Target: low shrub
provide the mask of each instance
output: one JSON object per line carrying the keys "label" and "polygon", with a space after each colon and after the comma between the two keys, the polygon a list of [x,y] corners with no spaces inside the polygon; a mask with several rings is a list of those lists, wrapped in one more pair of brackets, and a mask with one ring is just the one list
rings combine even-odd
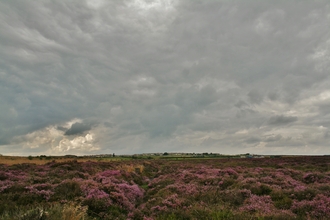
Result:
{"label": "low shrub", "polygon": [[222,193],[221,194],[222,201],[227,204],[234,207],[238,207],[242,205],[246,199],[250,197],[251,195],[251,191],[249,190],[244,189],[242,190],[235,190],[225,191]]}
{"label": "low shrub", "polygon": [[84,207],[78,204],[72,203],[68,203],[63,205],[56,203],[57,204],[50,205],[33,207],[22,209],[17,207],[11,212],[8,211],[0,215],[0,219],[5,220],[61,220],[93,220],[87,216],[87,207]]}
{"label": "low shrub", "polygon": [[59,184],[54,190],[54,195],[51,197],[52,201],[67,200],[73,200],[78,197],[82,196],[82,192],[80,188],[80,184],[79,183],[72,180],[65,180]]}
{"label": "low shrub", "polygon": [[259,186],[254,186],[250,188],[250,189],[253,195],[254,194],[259,196],[266,195],[270,195],[270,194],[272,191],[271,187],[267,186],[269,185],[262,184]]}
{"label": "low shrub", "polygon": [[293,196],[296,200],[300,201],[305,200],[311,200],[317,195],[317,191],[315,189],[309,188],[304,189],[306,190],[295,192],[294,191]]}
{"label": "low shrub", "polygon": [[278,209],[290,209],[293,202],[293,200],[286,194],[281,191],[273,191],[270,195],[272,199],[273,203],[274,201],[274,206]]}
{"label": "low shrub", "polygon": [[234,179],[230,178],[226,178],[222,180],[221,180],[219,184],[220,188],[223,190],[224,190],[235,184],[236,181]]}

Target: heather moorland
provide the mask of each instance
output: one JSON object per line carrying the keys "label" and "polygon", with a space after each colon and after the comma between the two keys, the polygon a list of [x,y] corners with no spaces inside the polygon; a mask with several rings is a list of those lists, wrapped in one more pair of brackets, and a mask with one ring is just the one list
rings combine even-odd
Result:
{"label": "heather moorland", "polygon": [[0,219],[40,220],[61,219],[73,220],[78,219],[142,219],[146,220],[179,219],[330,219],[330,157],[326,156],[265,158],[189,159],[134,159],[122,161],[81,161],[77,160],[57,161],[49,161],[43,164],[30,163],[0,164]]}

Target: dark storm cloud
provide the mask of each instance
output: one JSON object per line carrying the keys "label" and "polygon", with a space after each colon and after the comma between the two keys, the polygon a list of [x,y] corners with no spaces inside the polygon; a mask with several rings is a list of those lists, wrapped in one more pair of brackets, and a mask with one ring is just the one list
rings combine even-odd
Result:
{"label": "dark storm cloud", "polygon": [[249,144],[258,143],[262,140],[261,139],[257,137],[250,137],[244,141]]}
{"label": "dark storm cloud", "polygon": [[253,90],[249,92],[248,95],[249,98],[252,103],[260,104],[258,103],[262,102],[263,97],[262,96],[257,90]]}
{"label": "dark storm cloud", "polygon": [[283,125],[291,123],[296,121],[299,119],[296,117],[290,116],[276,115],[278,116],[274,116],[269,119],[268,123],[272,125]]}
{"label": "dark storm cloud", "polygon": [[239,108],[248,107],[248,104],[245,102],[241,100],[239,100],[235,105],[235,107]]}
{"label": "dark storm cloud", "polygon": [[279,95],[275,92],[269,92],[268,94],[268,98],[273,101],[277,100],[279,97]]}
{"label": "dark storm cloud", "polygon": [[73,124],[72,125],[67,131],[65,131],[64,135],[75,135],[82,134],[87,131],[91,130],[91,124],[81,123],[77,122]]}
{"label": "dark storm cloud", "polygon": [[57,126],[57,129],[64,132],[68,130],[67,128],[61,126]]}
{"label": "dark storm cloud", "polygon": [[9,141],[8,141],[4,138],[0,140],[0,145],[8,145],[9,143]]}
{"label": "dark storm cloud", "polygon": [[18,153],[29,155],[31,151],[50,154],[111,152],[126,153],[177,151],[189,151],[207,148],[215,152],[236,153],[255,150],[264,153],[272,153],[286,145],[288,153],[300,152],[296,145],[308,145],[307,149],[329,153],[325,143],[315,141],[326,135],[330,127],[328,111],[330,80],[329,76],[330,64],[330,9],[328,1],[233,1],[147,0],[107,1],[100,0],[38,1],[0,1],[0,143],[7,152]]}

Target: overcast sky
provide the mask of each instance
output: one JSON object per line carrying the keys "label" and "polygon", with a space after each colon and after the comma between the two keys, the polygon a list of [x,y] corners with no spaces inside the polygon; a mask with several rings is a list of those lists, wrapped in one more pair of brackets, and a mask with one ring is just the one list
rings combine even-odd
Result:
{"label": "overcast sky", "polygon": [[16,1],[0,1],[0,155],[57,155],[74,154],[78,155],[108,153],[127,154],[150,152],[215,152],[225,154],[249,153],[264,154],[330,154],[330,4],[328,0],[303,1],[299,0],[278,0],[274,1],[246,0],[86,0],[54,1],[50,0]]}

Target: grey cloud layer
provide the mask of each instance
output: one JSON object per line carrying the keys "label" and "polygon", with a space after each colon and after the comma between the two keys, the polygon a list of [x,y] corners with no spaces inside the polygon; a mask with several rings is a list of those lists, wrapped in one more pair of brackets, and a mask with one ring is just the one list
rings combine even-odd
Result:
{"label": "grey cloud layer", "polygon": [[328,75],[330,64],[330,6],[327,1],[275,1],[235,1],[143,0],[109,1],[94,0],[90,1],[41,1],[25,2],[5,1],[0,3],[0,151],[9,154],[32,154],[95,153],[110,152],[127,153],[177,151],[210,151],[224,153],[308,153],[323,154],[328,153],[329,130],[330,82]]}

